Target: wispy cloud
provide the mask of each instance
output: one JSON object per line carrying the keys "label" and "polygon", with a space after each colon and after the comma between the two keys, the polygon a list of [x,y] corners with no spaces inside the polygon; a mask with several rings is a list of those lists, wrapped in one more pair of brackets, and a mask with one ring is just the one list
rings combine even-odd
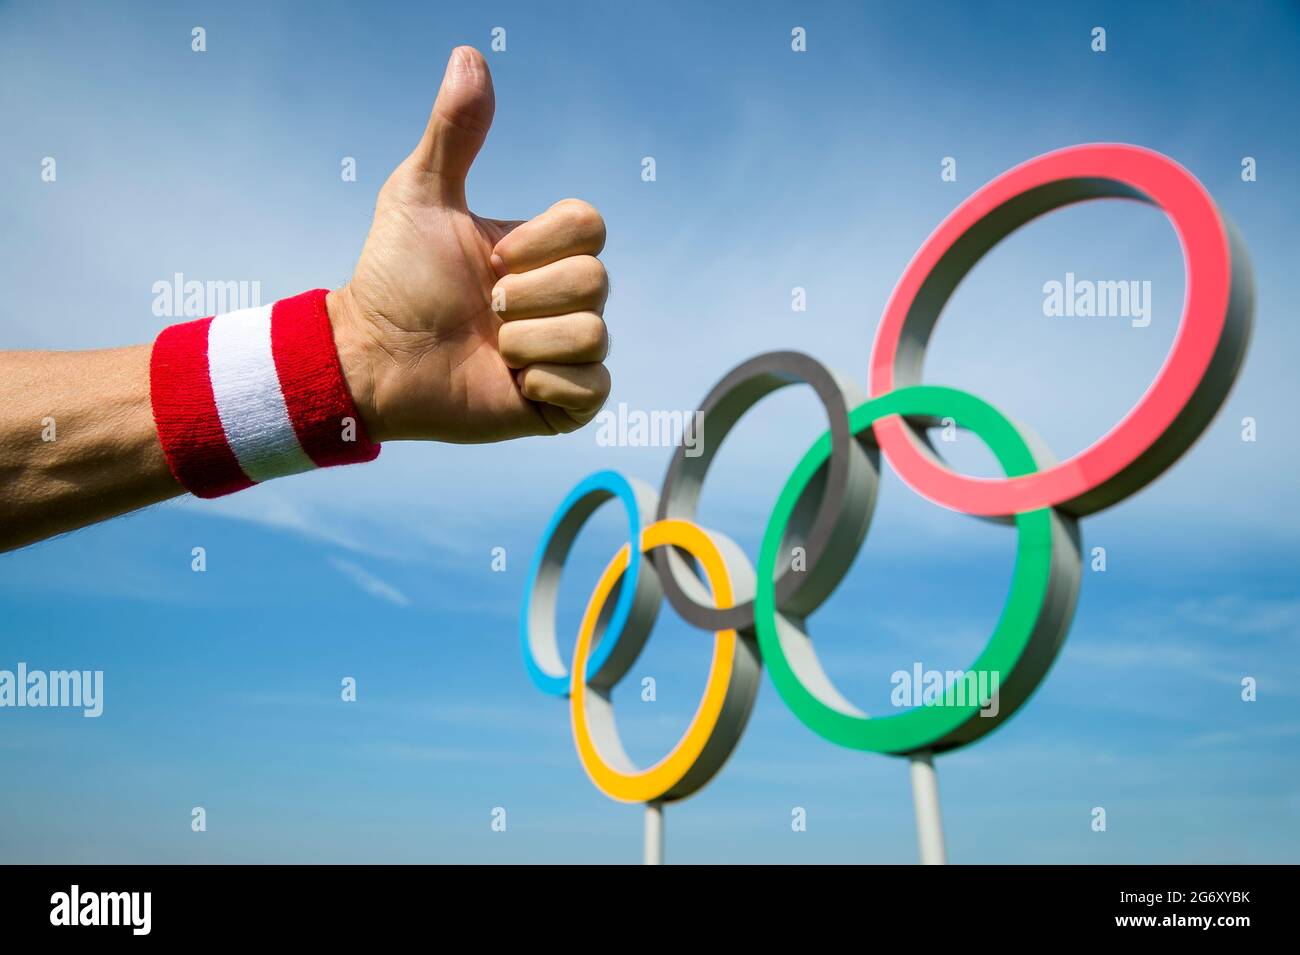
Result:
{"label": "wispy cloud", "polygon": [[350,561],[335,557],[330,559],[330,563],[347,577],[363,591],[377,598],[399,606],[410,606],[410,600],[397,588],[356,564]]}
{"label": "wispy cloud", "polygon": [[1091,642],[1085,639],[1076,639],[1067,644],[1064,654],[1072,663],[1089,665],[1101,668],[1134,671],[1145,669],[1191,672],[1218,679],[1223,672],[1215,663],[1215,655],[1206,648],[1150,642],[1150,635],[1146,643],[1124,642]]}
{"label": "wispy cloud", "polygon": [[1264,724],[1249,730],[1225,730],[1211,732],[1199,735],[1188,740],[1188,746],[1237,746],[1253,742],[1292,738],[1300,735],[1300,723],[1292,722],[1274,726]]}
{"label": "wispy cloud", "polygon": [[1275,599],[1247,598],[1239,594],[1226,594],[1210,598],[1192,598],[1177,605],[1176,613],[1179,618],[1204,629],[1246,635],[1271,635],[1300,630],[1300,599]]}
{"label": "wispy cloud", "polygon": [[482,755],[474,751],[449,747],[391,741],[366,747],[366,753],[407,762],[456,762],[477,761],[482,759]]}
{"label": "wispy cloud", "polygon": [[1300,600],[1234,593],[1190,598],[1171,607],[1148,605],[1136,608],[1115,621],[1106,639],[1097,639],[1096,625],[1074,635],[1063,653],[1073,663],[1118,670],[1156,669],[1189,673],[1222,683],[1237,684],[1241,675],[1241,637],[1283,637],[1295,633],[1300,623]]}
{"label": "wispy cloud", "polygon": [[309,503],[302,495],[290,495],[278,487],[257,487],[241,494],[210,500],[202,500],[187,495],[166,506],[199,512],[206,515],[246,522],[278,530],[287,531],[361,554],[386,557],[397,557],[375,542],[383,537],[372,533],[359,537],[344,529],[325,512]]}

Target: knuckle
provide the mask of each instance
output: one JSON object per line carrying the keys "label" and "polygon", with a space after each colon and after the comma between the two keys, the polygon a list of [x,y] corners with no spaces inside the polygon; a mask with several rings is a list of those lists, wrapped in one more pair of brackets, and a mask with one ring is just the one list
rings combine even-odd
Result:
{"label": "knuckle", "polygon": [[608,291],[608,276],[604,265],[594,256],[587,255],[578,257],[579,281],[583,292],[593,295],[603,300]]}
{"label": "knuckle", "polygon": [[582,355],[592,355],[603,359],[607,346],[607,331],[604,321],[597,315],[590,313],[584,313],[577,321],[574,328],[575,350]]}
{"label": "knuckle", "polygon": [[553,208],[559,212],[571,223],[577,226],[591,227],[596,226],[603,227],[603,220],[599,212],[590,204],[583,200],[571,197],[560,200]]}
{"label": "knuckle", "polygon": [[583,200],[572,198],[563,200],[565,214],[575,235],[594,244],[598,250],[604,246],[606,230],[603,218],[597,209]]}

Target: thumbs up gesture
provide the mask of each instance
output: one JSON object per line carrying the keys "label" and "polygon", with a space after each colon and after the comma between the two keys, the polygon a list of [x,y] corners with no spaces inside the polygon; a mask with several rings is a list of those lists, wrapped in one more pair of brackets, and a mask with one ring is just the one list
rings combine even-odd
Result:
{"label": "thumbs up gesture", "polygon": [[603,363],[609,345],[603,315],[609,280],[597,257],[606,239],[603,219],[590,204],[566,198],[527,222],[487,219],[468,211],[464,182],[492,123],[495,102],[491,76],[483,56],[471,47],[453,50],[423,138],[380,189],[373,223],[351,281],[326,300],[346,380],[372,438],[483,442],[575,430],[594,416],[608,395],[611,380]]}

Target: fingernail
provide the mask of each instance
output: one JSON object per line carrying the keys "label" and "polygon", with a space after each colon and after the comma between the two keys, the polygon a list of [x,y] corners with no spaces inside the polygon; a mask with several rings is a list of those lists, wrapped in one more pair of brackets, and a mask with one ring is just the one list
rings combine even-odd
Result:
{"label": "fingernail", "polygon": [[504,259],[498,254],[494,252],[490,257],[490,263],[496,271],[499,277],[503,277],[509,273]]}

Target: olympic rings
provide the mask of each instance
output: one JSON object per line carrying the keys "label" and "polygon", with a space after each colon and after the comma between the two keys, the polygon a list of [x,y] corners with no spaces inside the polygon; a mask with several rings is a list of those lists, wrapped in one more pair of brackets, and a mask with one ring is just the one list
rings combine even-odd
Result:
{"label": "olympic rings", "polygon": [[[764,658],[778,692],[797,718],[824,738],[846,747],[895,755],[952,749],[972,742],[1009,719],[1043,680],[1066,637],[1081,582],[1078,518],[1113,505],[1155,479],[1195,441],[1220,407],[1241,365],[1252,327],[1253,281],[1245,249],[1201,185],[1171,159],[1138,147],[1100,144],[1074,147],[1038,157],[998,177],[961,204],[932,234],[908,266],[889,300],[872,349],[870,399],[860,403],[852,385],[807,356],[787,351],[760,355],[735,368],[711,391],[701,406],[710,440],[699,458],[676,452],[657,503],[650,488],[607,471],[590,476],[569,493],[544,533],[526,583],[521,632],[526,667],[535,684],[548,693],[569,696],[574,737],[581,762],[597,788],[619,801],[682,799],[706,783],[734,750],[750,713]],[[1172,220],[1185,256],[1187,281],[1183,318],[1171,352],[1146,395],[1109,433],[1079,455],[1056,465],[994,407],[963,391],[919,383],[925,346],[945,302],[967,271],[999,240],[1037,215],[1082,199],[1119,196],[1160,206]],[[971,670],[998,675],[995,710],[948,687],[942,698],[896,715],[870,719],[835,689],[814,653],[804,620],[834,591],[862,545],[875,504],[881,450],[909,486],[943,507],[1016,525],[1018,547],[1010,592],[997,625]],[[804,455],[783,487],[765,528],[756,575],[733,542],[692,522],[704,477],[726,435],[743,414],[770,392],[793,382],[810,384],[826,409],[829,427]],[[706,688],[692,721],[674,749],[648,770],[635,769],[619,742],[609,693],[643,649],[664,594],[688,623],[714,632],[714,653]],[[630,537],[603,572],[583,614],[570,675],[560,660],[553,626],[560,569],[577,533],[599,504],[616,496],[628,512]],[[972,431],[990,447],[1006,477],[981,480],[952,473],[924,443],[923,427],[945,417]],[[700,580],[678,549],[700,564]],[[803,549],[801,567],[791,559],[796,548]]]}
{"label": "olympic rings", "polygon": [[[619,741],[610,696],[587,685],[583,678],[587,653],[598,635],[600,610],[628,564],[630,547],[624,544],[604,571],[583,616],[574,658],[570,698],[573,735],[582,765],[596,786],[612,798],[626,802],[669,801],[688,796],[709,780],[731,754],[749,717],[757,689],[761,664],[753,635],[730,629],[715,632],[713,657],[704,694],[688,728],[669,754],[649,769],[636,770]],[[644,552],[667,546],[679,546],[698,559],[719,607],[730,607],[737,594],[753,594],[753,571],[737,546],[719,534],[710,535],[686,521],[663,520],[646,527],[637,548]]]}
{"label": "olympic rings", "polygon": [[883,421],[874,427],[881,449],[905,483],[929,500],[968,514],[1003,517],[1052,504],[1081,517],[1114,505],[1155,479],[1199,437],[1224,401],[1243,359],[1253,324],[1253,281],[1246,249],[1204,188],[1185,168],[1157,152],[1129,145],[1091,143],[1037,156],[992,180],[959,205],[928,238],[910,262],[891,295],[879,325],[870,360],[871,397],[920,382],[925,349],[944,304],[963,277],[995,243],[1035,217],[1068,204],[1094,198],[1126,197],[1154,204],[1170,217],[1184,254],[1186,286],[1183,314],[1171,351],[1148,391],[1121,421],[1098,441],[1072,458],[1033,474],[999,481],[956,475],[920,446],[901,420]]}
{"label": "olympic rings", "polygon": [[[779,611],[772,579],[788,523],[808,485],[831,451],[825,434],[802,458],[781,492],[764,535],[758,566],[755,614],[759,644],[774,683],[786,704],[803,723],[825,738],[846,747],[886,753],[906,753],[923,749],[939,751],[968,743],[1003,723],[1031,693],[1050,667],[1065,636],[1075,606],[1081,574],[1077,521],[1060,511],[1048,507],[1015,516],[1018,548],[1009,595],[998,623],[983,652],[966,672],[997,674],[997,707],[983,708],[991,701],[958,697],[949,686],[942,706],[920,706],[889,717],[870,718],[838,693],[821,667],[801,618]],[[949,417],[978,435],[988,446],[1009,478],[1039,471],[1029,446],[1013,424],[988,404],[964,392],[937,386],[913,386],[870,400],[850,412],[851,432],[859,435],[890,415]]]}

